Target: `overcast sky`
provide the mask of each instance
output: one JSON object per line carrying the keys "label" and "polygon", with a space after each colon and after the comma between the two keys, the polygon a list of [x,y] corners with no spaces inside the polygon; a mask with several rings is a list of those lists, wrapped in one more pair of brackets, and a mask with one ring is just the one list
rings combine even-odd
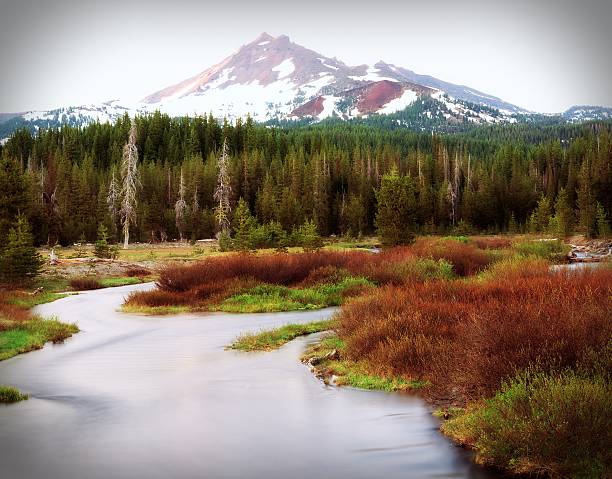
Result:
{"label": "overcast sky", "polygon": [[469,0],[375,0],[231,1],[161,0],[0,0],[0,57],[1,67],[0,112],[13,112],[99,102],[111,99],[135,100],[199,72],[226,57],[264,31],[276,36],[285,33],[295,42],[331,57],[335,56],[350,65],[385,61],[451,82],[467,85],[528,109],[543,112],[559,112],[575,104],[612,105],[612,0]]}

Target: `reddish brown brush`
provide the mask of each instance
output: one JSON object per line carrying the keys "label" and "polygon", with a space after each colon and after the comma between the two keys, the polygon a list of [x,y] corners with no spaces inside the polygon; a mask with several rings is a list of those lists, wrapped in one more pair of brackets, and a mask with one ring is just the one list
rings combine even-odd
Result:
{"label": "reddish brown brush", "polygon": [[94,278],[72,278],[69,284],[73,290],[82,291],[87,290],[98,289],[102,287],[100,283]]}
{"label": "reddish brown brush", "polygon": [[373,295],[345,305],[340,315],[340,335],[346,340],[348,356],[353,359],[365,359],[382,374],[396,374],[429,380],[433,385],[432,392],[440,397],[456,396],[471,397],[493,393],[501,383],[529,365],[537,364],[544,368],[560,368],[574,364],[590,351],[604,347],[612,336],[612,270],[603,270],[573,274],[543,272],[538,275],[521,275],[516,272],[479,281],[443,281],[415,284],[408,288],[387,287]]}
{"label": "reddish brown brush", "polygon": [[313,253],[291,254],[282,253],[258,256],[249,254],[241,254],[210,258],[206,260],[187,266],[170,266],[163,270],[158,281],[159,288],[165,291],[187,291],[195,287],[231,278],[252,278],[263,283],[286,285],[296,284],[306,279],[311,272],[319,268],[332,266],[338,268],[356,269],[376,255],[365,252],[335,252],[322,251]]}
{"label": "reddish brown brush", "polygon": [[476,274],[486,268],[494,260],[488,252],[478,248],[476,245],[453,240],[435,239],[426,239],[418,239],[411,249],[414,254],[421,257],[427,257],[437,260],[442,259],[446,260],[452,264],[454,272],[460,276],[468,276]]}
{"label": "reddish brown brush", "polygon": [[0,291],[0,331],[13,328],[15,322],[23,322],[29,320],[31,316],[29,311],[25,308],[13,304],[9,301],[19,297],[19,293],[11,293],[10,295],[4,291]]}
{"label": "reddish brown brush", "polygon": [[511,247],[512,243],[509,239],[502,238],[498,237],[472,237],[471,242],[481,249],[507,249]]}
{"label": "reddish brown brush", "polygon": [[145,268],[139,267],[132,267],[134,268],[130,268],[125,271],[125,275],[129,277],[142,277],[147,276],[151,274],[151,271]]}

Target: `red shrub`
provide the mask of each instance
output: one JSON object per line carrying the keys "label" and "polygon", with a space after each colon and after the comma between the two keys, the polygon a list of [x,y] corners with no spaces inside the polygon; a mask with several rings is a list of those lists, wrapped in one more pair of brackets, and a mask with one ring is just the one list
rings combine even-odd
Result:
{"label": "red shrub", "polygon": [[88,290],[98,289],[102,287],[100,283],[96,279],[92,278],[72,278],[69,284],[73,290],[81,291]]}
{"label": "red shrub", "polygon": [[472,237],[471,240],[478,248],[483,249],[506,249],[511,247],[512,243],[509,239],[497,237]]}
{"label": "red shrub", "polygon": [[132,267],[134,268],[130,268],[125,271],[125,275],[129,277],[140,277],[147,276],[151,274],[151,271],[145,268],[139,267]]}
{"label": "red shrub", "polygon": [[426,239],[418,239],[411,249],[414,254],[418,256],[431,258],[436,260],[443,259],[451,263],[456,274],[460,276],[468,276],[473,275],[485,269],[488,265],[492,263],[493,259],[489,253],[476,247],[475,245],[454,240],[436,239]]}
{"label": "red shrub", "polygon": [[344,306],[339,316],[339,334],[346,340],[348,356],[353,359],[365,359],[381,372],[427,379],[433,383],[432,391],[439,396],[455,396],[460,393],[464,397],[493,393],[503,381],[534,362],[547,369],[573,365],[592,349],[602,348],[612,337],[610,314],[612,310],[612,270],[602,270],[577,274],[547,273],[518,278],[516,273],[472,283],[463,281],[416,283],[407,288],[387,287],[372,296],[361,299]]}

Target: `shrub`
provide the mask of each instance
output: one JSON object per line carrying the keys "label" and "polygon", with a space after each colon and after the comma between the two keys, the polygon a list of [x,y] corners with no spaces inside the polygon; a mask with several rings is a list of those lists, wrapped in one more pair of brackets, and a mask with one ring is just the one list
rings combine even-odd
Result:
{"label": "shrub", "polygon": [[125,275],[129,277],[141,277],[148,276],[152,273],[149,269],[141,267],[134,267],[130,268],[125,271]]}
{"label": "shrub", "polygon": [[457,440],[474,448],[481,462],[503,467],[515,473],[541,474],[554,477],[604,478],[612,469],[612,429],[610,425],[609,415],[612,408],[612,382],[601,377],[589,378],[567,371],[551,375],[529,371],[521,374],[504,385],[493,398],[470,407],[467,411],[443,425],[443,431]]}
{"label": "shrub", "polygon": [[510,240],[505,238],[495,237],[475,237],[470,240],[479,248],[482,249],[506,249],[510,248],[512,244]]}
{"label": "shrub", "polygon": [[437,239],[423,238],[416,241],[412,248],[412,252],[418,256],[429,258],[436,260],[444,259],[453,265],[453,269],[456,274],[460,276],[467,276],[475,274],[481,271],[493,262],[493,256],[486,251],[480,249],[474,245],[464,241],[449,238]]}
{"label": "shrub", "polygon": [[93,278],[84,277],[82,278],[74,278],[70,280],[70,287],[74,290],[80,291],[98,289],[102,287],[99,281]]}
{"label": "shrub", "polygon": [[374,294],[345,305],[339,315],[339,334],[346,340],[348,357],[355,360],[365,359],[378,367],[382,373],[399,375],[428,380],[432,383],[431,394],[442,396],[478,397],[483,394],[491,394],[499,388],[500,384],[531,364],[539,363],[546,371],[575,364],[591,349],[599,349],[612,335],[612,325],[609,320],[609,312],[612,308],[612,270],[603,270],[572,274],[541,272],[531,275],[514,272],[509,268],[501,277],[487,276],[477,281],[438,281],[412,284],[410,288],[387,286]]}

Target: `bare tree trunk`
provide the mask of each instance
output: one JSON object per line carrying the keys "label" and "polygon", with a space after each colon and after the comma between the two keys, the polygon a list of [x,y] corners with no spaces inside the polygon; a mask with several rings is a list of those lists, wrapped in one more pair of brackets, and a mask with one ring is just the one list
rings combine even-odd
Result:
{"label": "bare tree trunk", "polygon": [[128,249],[129,239],[129,229],[130,223],[135,222],[136,218],[137,194],[137,190],[140,185],[137,166],[137,158],[138,154],[136,144],[136,125],[132,122],[128,141],[124,147],[123,152],[122,172],[123,178],[122,193],[122,205],[121,210],[123,223],[124,239],[124,249]]}
{"label": "bare tree trunk", "polygon": [[220,228],[221,233],[229,235],[230,223],[229,217],[231,213],[230,199],[231,191],[231,187],[229,173],[229,158],[227,140],[224,139],[221,156],[218,161],[219,170],[217,187],[214,194],[214,198],[218,201],[218,205],[215,211],[215,215]]}

